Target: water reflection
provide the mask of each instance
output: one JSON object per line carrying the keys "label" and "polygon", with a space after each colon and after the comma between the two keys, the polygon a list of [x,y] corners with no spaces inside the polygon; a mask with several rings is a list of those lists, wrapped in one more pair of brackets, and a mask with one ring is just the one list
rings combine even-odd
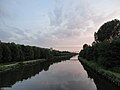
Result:
{"label": "water reflection", "polygon": [[33,65],[20,66],[20,68],[15,69],[17,70],[2,72],[0,74],[0,86],[0,90],[4,90],[2,89],[1,88],[6,87],[12,87],[12,84],[13,86],[16,82],[21,81],[23,81],[32,77],[36,75],[37,74],[39,74],[39,72],[44,71],[50,70],[49,69],[50,65],[52,65],[52,64],[67,60],[68,60],[71,58],[69,57],[65,58],[59,59],[52,61],[45,62],[39,63],[37,63]]}
{"label": "water reflection", "polygon": [[106,81],[99,76],[95,74],[88,68],[84,66],[84,68],[83,69],[83,65],[79,62],[77,58],[71,58],[69,61],[69,58],[68,58],[61,60],[62,59],[58,59],[51,62],[38,63],[34,65],[21,66],[19,69],[12,71],[4,72],[0,73],[0,90],[119,90],[119,88]]}
{"label": "water reflection", "polygon": [[[95,83],[94,83],[93,79],[88,78],[87,72],[86,72],[81,64],[77,59],[73,58],[71,60],[67,59],[67,61],[63,61],[58,63],[58,60],[56,63],[56,60],[52,62],[48,62],[35,65],[22,67],[18,70],[7,72],[1,73],[0,76],[1,81],[0,83],[0,87],[4,89],[5,90],[97,90],[96,87]],[[61,61],[60,59],[59,61]]]}

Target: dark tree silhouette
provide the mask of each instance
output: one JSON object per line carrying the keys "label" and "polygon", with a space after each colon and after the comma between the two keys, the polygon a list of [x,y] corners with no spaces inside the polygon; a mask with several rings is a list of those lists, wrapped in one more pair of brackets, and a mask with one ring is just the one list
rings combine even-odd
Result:
{"label": "dark tree silhouette", "polygon": [[79,56],[80,57],[87,58],[85,59],[93,61],[95,62],[103,67],[114,70],[115,71],[120,72],[120,67],[119,69],[120,65],[120,21],[116,19],[111,21],[110,21],[106,23],[101,26],[97,33],[95,31],[95,40],[92,44],[92,46],[90,46],[86,44],[83,45],[83,49],[80,51]]}

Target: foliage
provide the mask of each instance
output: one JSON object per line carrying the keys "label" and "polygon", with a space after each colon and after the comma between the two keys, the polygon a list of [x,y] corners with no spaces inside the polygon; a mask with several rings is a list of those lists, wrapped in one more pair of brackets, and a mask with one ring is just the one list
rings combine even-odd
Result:
{"label": "foliage", "polygon": [[114,71],[104,69],[99,65],[95,62],[93,61],[87,61],[87,60],[80,57],[79,56],[79,61],[80,59],[81,63],[83,63],[84,67],[88,66],[86,67],[91,69],[96,73],[102,76],[113,83],[119,86],[120,86],[120,73],[118,72],[112,72]]}
{"label": "foliage", "polygon": [[15,62],[30,60],[37,59],[45,59],[49,60],[53,58],[54,57],[59,56],[74,55],[77,53],[73,53],[66,51],[60,51],[51,49],[36,47],[37,46],[32,46],[26,45],[28,46],[17,44],[13,43],[15,42],[9,43],[1,42],[0,40],[0,63]]}
{"label": "foliage", "polygon": [[1,41],[0,43],[0,63],[2,59],[2,52]]}
{"label": "foliage", "polygon": [[104,42],[102,41],[106,40],[108,41],[109,39],[109,41],[113,39],[115,37],[120,37],[120,21],[116,19],[111,21],[110,21],[106,23],[101,26],[97,33],[95,31],[95,41],[98,42]]}
{"label": "foliage", "polygon": [[2,52],[2,61],[0,62],[10,62],[11,60],[11,51],[9,47],[4,43],[2,43],[1,46],[3,51]]}
{"label": "foliage", "polygon": [[110,21],[106,23],[101,26],[97,33],[95,33],[95,40],[92,44],[91,46],[87,45],[88,44],[83,45],[83,49],[80,51],[79,56],[85,58],[90,61],[93,61],[97,63],[103,67],[109,69],[113,68],[120,67],[120,21],[116,19],[111,21]]}

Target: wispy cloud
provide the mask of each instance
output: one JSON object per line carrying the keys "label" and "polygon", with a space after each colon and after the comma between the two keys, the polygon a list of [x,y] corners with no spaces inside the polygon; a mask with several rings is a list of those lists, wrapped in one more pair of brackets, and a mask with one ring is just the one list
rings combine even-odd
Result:
{"label": "wispy cloud", "polygon": [[[93,41],[94,37],[93,36],[95,31],[97,31],[100,26],[105,22],[108,20],[114,19],[116,18],[120,19],[120,15],[119,11],[120,7],[117,3],[120,1],[118,0],[113,1],[105,0],[98,1],[94,0],[75,0],[77,1],[71,0],[64,0],[66,1],[60,0],[54,0],[50,2],[46,0],[46,2],[37,0],[36,1],[32,0],[33,1],[25,0],[27,1],[13,0],[0,0],[0,39],[4,41],[13,41],[18,43],[22,43],[46,47],[55,47],[55,48],[59,46],[71,47],[80,46],[80,47],[85,43],[89,43],[89,44]],[[28,4],[23,4],[26,3]]]}

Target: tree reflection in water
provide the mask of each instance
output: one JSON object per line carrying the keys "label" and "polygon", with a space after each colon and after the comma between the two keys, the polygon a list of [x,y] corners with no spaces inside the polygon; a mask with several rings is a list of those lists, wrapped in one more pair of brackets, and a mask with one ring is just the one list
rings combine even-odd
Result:
{"label": "tree reflection in water", "polygon": [[12,84],[13,86],[16,82],[25,80],[30,78],[38,74],[42,71],[44,70],[45,71],[49,70],[50,65],[52,65],[52,64],[67,60],[68,60],[72,57],[65,57],[67,58],[63,57],[65,58],[57,58],[56,60],[48,61],[40,63],[32,64],[34,65],[28,65],[30,64],[23,66],[21,65],[20,67],[15,70],[3,72],[0,73],[0,90],[5,90],[2,88],[7,87],[12,87]]}

